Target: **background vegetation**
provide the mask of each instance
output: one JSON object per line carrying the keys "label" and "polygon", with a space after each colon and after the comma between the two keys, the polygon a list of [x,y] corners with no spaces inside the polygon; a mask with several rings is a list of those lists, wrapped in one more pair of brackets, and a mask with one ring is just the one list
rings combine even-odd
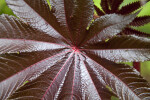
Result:
{"label": "background vegetation", "polygon": [[[150,61],[146,61],[148,62],[141,62],[141,73],[143,77],[145,77],[150,83]],[[0,15],[3,14],[5,14],[14,15],[11,10],[11,9],[8,8],[5,2],[5,0],[0,0]],[[150,15],[150,1],[145,5],[144,4],[143,9],[138,16]],[[143,32],[146,32],[150,34],[150,23],[148,24],[147,24],[141,27],[134,27],[137,29]],[[137,1],[138,0],[124,0],[123,4],[121,6],[129,4],[129,3]],[[99,8],[100,6],[100,0],[94,0],[95,6],[96,4]],[[132,63],[126,63],[128,64],[132,66]]]}

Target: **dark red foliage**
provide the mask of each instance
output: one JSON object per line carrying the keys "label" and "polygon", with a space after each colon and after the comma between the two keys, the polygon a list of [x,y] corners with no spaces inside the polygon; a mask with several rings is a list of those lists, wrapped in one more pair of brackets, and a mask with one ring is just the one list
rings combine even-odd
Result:
{"label": "dark red foliage", "polygon": [[[119,8],[121,4],[124,1],[122,0],[101,0],[101,4],[103,4],[103,2],[107,2],[107,3],[109,6],[102,7],[102,8],[105,12],[104,13],[106,14],[115,13],[123,15],[126,15],[131,13],[135,11],[141,7],[141,5],[143,5],[142,1],[137,1],[124,6],[120,9]],[[150,16],[143,16],[139,17],[136,17],[124,30],[120,33],[117,35],[135,35],[145,37],[150,37],[150,34],[142,32],[140,32],[140,31],[130,28],[134,26],[135,27],[144,25],[150,22]],[[97,8],[95,8],[96,11],[99,16],[100,16],[104,15],[98,12],[101,12],[101,10]],[[136,67],[137,71],[139,68],[140,70],[140,65],[138,69],[138,67]],[[109,12],[107,11],[108,7],[110,9]],[[96,18],[98,18],[97,16]]]}
{"label": "dark red foliage", "polygon": [[[150,39],[133,35],[117,35],[120,33],[131,23],[138,19],[135,19],[139,11],[135,13],[126,15],[121,15],[117,13],[109,14],[113,11],[118,11],[118,7],[111,9],[108,6],[114,7],[114,5],[119,6],[123,0],[102,0],[102,7],[106,13],[97,10],[99,9],[95,6],[95,8],[99,15],[104,15],[94,20],[93,21],[94,7],[93,0],[50,0],[51,8],[45,0],[6,0],[8,6],[11,8],[18,18],[12,16],[4,15],[0,15],[0,100],[77,100],[110,100],[113,95],[120,99],[127,100],[143,100],[150,99],[150,87],[148,82],[141,77],[139,72],[132,67],[122,64],[117,64],[120,62],[137,62],[150,60]],[[146,22],[142,20],[141,23]]]}
{"label": "dark red foliage", "polygon": [[[121,4],[123,1],[123,0],[101,0],[102,2],[101,1],[101,5],[102,3],[108,1],[113,3],[109,3],[110,6],[107,7],[110,7],[111,10],[108,12],[107,13],[104,9],[107,9],[104,7],[101,8],[105,11],[103,12],[106,14],[115,13],[123,15],[126,15],[131,13],[135,11],[141,7],[141,2],[139,1],[134,2],[124,6],[120,9],[119,8]],[[130,35],[128,34],[132,35],[130,34],[134,35],[133,34],[138,36],[142,36],[146,37],[145,36],[149,37],[150,35],[150,34],[141,32],[137,30],[130,28],[133,27],[142,26],[148,23],[150,23],[150,16],[139,16],[141,17],[137,17],[127,26],[128,27],[124,29],[123,33],[119,33],[119,34],[123,34],[127,35],[125,34]],[[101,16],[105,14],[99,13],[102,12],[100,9],[95,7],[95,9],[98,15]]]}

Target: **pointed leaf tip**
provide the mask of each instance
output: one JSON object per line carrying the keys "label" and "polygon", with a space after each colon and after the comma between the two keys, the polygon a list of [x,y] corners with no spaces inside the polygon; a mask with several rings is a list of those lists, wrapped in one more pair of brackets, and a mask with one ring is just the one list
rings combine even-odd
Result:
{"label": "pointed leaf tip", "polygon": [[132,22],[139,13],[142,10],[140,10],[135,13],[131,15],[123,15],[113,14],[109,14],[102,16],[99,18],[98,18],[93,22],[88,31],[88,35],[86,37],[85,41],[82,43],[87,43],[85,42],[91,43],[95,43],[101,41],[105,41],[107,39],[111,38],[122,31],[128,24]]}

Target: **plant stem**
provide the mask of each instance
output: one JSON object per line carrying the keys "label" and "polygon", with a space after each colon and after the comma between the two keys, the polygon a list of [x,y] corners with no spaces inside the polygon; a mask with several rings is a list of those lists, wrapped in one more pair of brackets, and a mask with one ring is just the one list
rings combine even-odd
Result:
{"label": "plant stem", "polygon": [[140,72],[140,62],[133,62],[133,66],[136,70]]}

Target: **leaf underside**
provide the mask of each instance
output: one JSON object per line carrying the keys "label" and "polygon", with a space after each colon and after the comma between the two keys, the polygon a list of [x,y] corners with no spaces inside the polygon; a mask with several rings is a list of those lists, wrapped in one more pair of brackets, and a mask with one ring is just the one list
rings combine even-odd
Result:
{"label": "leaf underside", "polygon": [[[102,0],[101,4],[104,11],[98,12],[98,9],[95,5],[95,8],[99,14],[100,15],[105,15],[93,21],[94,5],[92,0],[50,0],[51,9],[45,0],[6,0],[7,4],[19,18],[6,15],[0,15],[0,100],[77,100],[110,100],[112,96],[118,97],[119,99],[126,100],[146,100],[150,99],[150,90],[149,83],[140,76],[139,72],[127,65],[114,63],[117,62],[142,61],[150,60],[150,40],[144,37],[135,36],[135,33],[145,35],[145,33],[138,33],[134,30],[130,29],[127,25],[139,26],[145,24],[150,17],[135,18],[139,12],[128,15],[122,15],[117,13],[109,14],[113,11],[118,11],[119,7],[123,0],[115,1],[117,0]],[[132,36],[116,35],[119,34],[127,34],[132,32]],[[109,9],[108,5],[113,8],[114,9]],[[123,11],[126,8],[122,8]],[[124,30],[128,29],[128,31]]]}

